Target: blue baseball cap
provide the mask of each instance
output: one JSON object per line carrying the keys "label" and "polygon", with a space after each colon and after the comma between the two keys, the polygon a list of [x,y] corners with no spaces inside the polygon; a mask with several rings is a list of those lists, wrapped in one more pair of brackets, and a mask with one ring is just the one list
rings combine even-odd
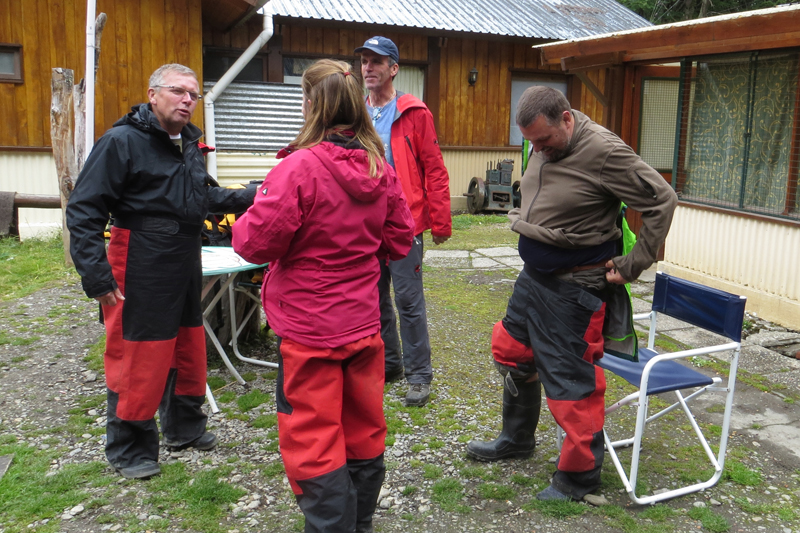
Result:
{"label": "blue baseball cap", "polygon": [[380,36],[376,36],[368,39],[363,46],[355,49],[353,53],[359,53],[366,49],[370,50],[382,56],[387,56],[396,63],[399,63],[399,52],[397,47],[394,42],[387,38]]}

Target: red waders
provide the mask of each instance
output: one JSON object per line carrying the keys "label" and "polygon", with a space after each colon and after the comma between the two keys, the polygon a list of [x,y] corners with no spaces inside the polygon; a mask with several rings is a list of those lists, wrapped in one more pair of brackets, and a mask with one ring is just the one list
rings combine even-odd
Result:
{"label": "red waders", "polygon": [[599,487],[603,453],[604,394],[606,386],[604,372],[593,363],[603,356],[603,329],[605,302],[577,284],[569,283],[525,269],[518,278],[504,319],[495,325],[492,340],[492,351],[497,363],[531,373],[538,371],[551,413],[566,434],[552,483],[562,493],[577,499]]}
{"label": "red waders", "polygon": [[385,446],[386,426],[383,413],[384,349],[380,334],[375,334],[338,348],[309,347],[284,338],[279,345],[280,365],[276,392],[280,448],[288,479],[306,519],[305,532],[339,532],[369,530],[385,472],[383,457]]}
{"label": "red waders", "polygon": [[135,466],[145,460],[158,461],[159,438],[154,416],[158,409],[165,445],[176,446],[187,444],[204,434],[207,418],[201,409],[206,387],[206,351],[200,299],[202,278],[199,229],[196,234],[163,235],[113,227],[107,257],[125,300],[114,306],[103,306],[102,312],[107,333],[105,363],[108,399],[106,456],[115,469]]}

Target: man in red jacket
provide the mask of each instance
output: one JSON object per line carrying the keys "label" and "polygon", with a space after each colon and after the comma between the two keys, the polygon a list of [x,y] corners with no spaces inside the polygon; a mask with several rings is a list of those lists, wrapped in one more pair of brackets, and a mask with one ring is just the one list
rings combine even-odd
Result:
{"label": "man in red jacket", "polygon": [[[387,161],[394,167],[399,178],[415,223],[414,245],[406,258],[398,261],[390,261],[382,266],[379,284],[381,319],[381,335],[385,345],[385,373],[387,382],[400,379],[404,374],[409,384],[406,400],[406,406],[424,406],[429,398],[432,377],[431,354],[422,279],[423,231],[431,229],[433,242],[438,245],[446,241],[451,236],[449,177],[443,161],[431,113],[425,104],[413,95],[396,92],[392,82],[399,70],[399,53],[395,44],[385,37],[377,36],[369,39],[354,52],[361,54],[361,71],[369,93],[366,99],[367,108],[376,129],[384,143]],[[395,302],[400,320],[400,337],[402,341],[402,357],[390,292],[390,281],[395,290]]]}

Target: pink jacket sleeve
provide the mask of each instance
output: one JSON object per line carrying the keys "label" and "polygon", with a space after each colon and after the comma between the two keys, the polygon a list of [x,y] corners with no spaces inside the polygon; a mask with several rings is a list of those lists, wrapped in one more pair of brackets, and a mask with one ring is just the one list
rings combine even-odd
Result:
{"label": "pink jacket sleeve", "polygon": [[386,170],[389,175],[389,187],[387,187],[387,216],[384,224],[381,247],[378,253],[379,258],[387,257],[392,260],[398,260],[407,256],[413,243],[415,223],[403,193],[401,185],[393,170],[387,163]]}
{"label": "pink jacket sleeve", "polygon": [[276,260],[285,254],[296,232],[302,224],[301,193],[299,185],[300,180],[293,175],[298,171],[290,165],[279,164],[267,176],[258,189],[253,205],[235,223],[232,229],[232,245],[235,252],[251,263],[262,264]]}

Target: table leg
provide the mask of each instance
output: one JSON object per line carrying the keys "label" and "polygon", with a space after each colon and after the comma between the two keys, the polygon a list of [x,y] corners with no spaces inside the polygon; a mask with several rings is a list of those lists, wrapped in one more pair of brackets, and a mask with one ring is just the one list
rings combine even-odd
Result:
{"label": "table leg", "polygon": [[[231,286],[235,277],[235,274],[229,274],[225,282],[204,311],[203,316],[203,323],[205,330],[223,361],[223,362],[230,372],[239,383],[243,385],[246,383],[245,381],[233,366],[219,340],[207,320],[206,317],[217,303],[226,290]],[[207,295],[211,287],[222,276],[216,276],[208,282],[203,290],[203,295]],[[232,314],[236,314],[234,308]]]}
{"label": "table leg", "polygon": [[234,354],[238,359],[251,364],[274,368],[278,368],[278,364],[246,357],[241,354],[238,347],[238,337],[255,310],[260,309],[261,303],[260,299],[256,298],[251,292],[237,289],[242,292],[255,301],[251,306],[249,312],[247,312],[243,320],[241,327],[237,327],[235,307],[235,292],[232,284],[228,287],[231,311],[231,344]]}

